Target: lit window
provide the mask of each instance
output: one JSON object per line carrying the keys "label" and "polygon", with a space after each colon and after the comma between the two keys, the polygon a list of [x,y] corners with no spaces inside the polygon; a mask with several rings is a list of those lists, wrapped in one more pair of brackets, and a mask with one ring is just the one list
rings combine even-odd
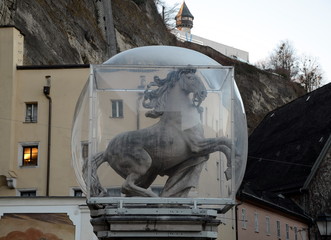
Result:
{"label": "lit window", "polygon": [[258,213],[255,212],[254,215],[254,224],[255,232],[259,232],[259,226],[258,217]]}
{"label": "lit window", "polygon": [[26,103],[26,107],[25,122],[31,123],[35,123],[37,122],[38,108],[38,104],[36,103]]}
{"label": "lit window", "polygon": [[266,234],[269,235],[271,234],[270,227],[270,217],[267,216],[266,219]]}
{"label": "lit window", "polygon": [[37,166],[38,162],[38,145],[32,145],[28,146],[22,146],[23,153],[22,160],[22,166]]}
{"label": "lit window", "polygon": [[21,190],[20,192],[20,196],[23,197],[35,197],[36,195],[36,190]]}
{"label": "lit window", "polygon": [[281,232],[280,225],[280,221],[278,221],[276,222],[277,230],[277,236],[279,240],[281,237]]}
{"label": "lit window", "polygon": [[123,101],[121,100],[111,100],[112,109],[112,113],[111,117],[114,118],[123,118]]}
{"label": "lit window", "polygon": [[244,208],[243,207],[241,211],[242,219],[242,228],[245,229],[247,228],[247,219],[246,221],[247,218],[246,213],[246,209]]}

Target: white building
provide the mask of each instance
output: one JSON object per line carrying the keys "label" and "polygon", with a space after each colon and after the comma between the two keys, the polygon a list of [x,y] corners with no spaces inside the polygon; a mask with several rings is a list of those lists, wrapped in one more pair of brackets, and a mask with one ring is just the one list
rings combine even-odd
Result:
{"label": "white building", "polygon": [[176,17],[176,28],[172,32],[177,38],[179,41],[195,43],[201,45],[208,46],[225,55],[226,56],[240,60],[240,61],[249,62],[249,53],[245,51],[213,41],[190,33],[193,26],[193,22],[194,18],[184,1]]}

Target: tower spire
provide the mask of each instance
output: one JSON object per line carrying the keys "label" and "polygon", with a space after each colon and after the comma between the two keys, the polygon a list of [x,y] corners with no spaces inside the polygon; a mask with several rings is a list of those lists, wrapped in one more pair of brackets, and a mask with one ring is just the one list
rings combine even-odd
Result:
{"label": "tower spire", "polygon": [[179,30],[184,31],[190,33],[192,28],[193,28],[193,21],[194,17],[189,10],[185,2],[184,0],[182,5],[180,9],[175,18],[176,22],[176,28]]}

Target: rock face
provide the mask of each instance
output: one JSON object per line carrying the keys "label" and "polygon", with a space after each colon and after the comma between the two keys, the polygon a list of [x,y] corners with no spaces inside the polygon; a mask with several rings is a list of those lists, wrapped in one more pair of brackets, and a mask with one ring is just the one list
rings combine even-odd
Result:
{"label": "rock face", "polygon": [[[74,64],[89,63],[97,64],[103,62],[109,58],[107,51],[108,47],[104,27],[105,13],[100,0],[16,0],[0,1],[0,25],[12,25],[18,28],[25,36],[24,65]],[[179,43],[167,29],[158,13],[153,0],[111,0],[112,6],[113,23],[115,28],[116,46],[117,53],[134,47],[150,45],[171,45],[184,47],[199,51],[211,57],[223,65],[230,65],[235,66],[235,78],[243,99],[247,115],[249,132],[254,129],[266,113],[304,94],[304,90],[294,83],[286,81],[280,77],[260,70],[251,65],[228,58],[211,48],[190,43]]]}
{"label": "rock face", "polygon": [[96,6],[95,1],[85,0],[72,0],[68,1],[64,0],[55,1],[49,0],[38,0],[34,1],[24,0],[10,0],[3,3],[8,5],[2,7],[6,12],[6,16],[1,19],[0,25],[14,25],[25,35],[24,64],[42,65],[49,64],[71,64],[95,62],[101,62],[104,58],[104,53],[106,49],[106,43],[101,31],[98,26],[96,17]]}
{"label": "rock face", "polygon": [[115,24],[117,42],[118,46],[118,51],[123,51],[134,47],[152,45],[176,45],[176,39],[174,35],[170,34],[157,11],[156,7],[153,0],[147,0],[142,4],[137,5],[134,1],[126,0],[112,0],[113,8],[114,26]]}

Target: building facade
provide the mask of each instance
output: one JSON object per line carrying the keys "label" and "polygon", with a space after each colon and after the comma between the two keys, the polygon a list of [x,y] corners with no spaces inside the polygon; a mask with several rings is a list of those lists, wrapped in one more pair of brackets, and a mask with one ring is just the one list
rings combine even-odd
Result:
{"label": "building facade", "polygon": [[[72,167],[70,143],[73,114],[75,107],[75,103],[86,81],[89,71],[89,65],[75,66],[32,67],[22,66],[24,37],[15,27],[5,27],[0,29],[0,130],[1,134],[0,161],[0,239],[14,239],[28,235],[37,235],[41,238],[46,236],[50,239],[71,239],[80,240],[95,239],[90,221],[89,211],[85,203],[86,201],[78,184]],[[43,88],[48,85],[50,89],[49,99]],[[49,110],[53,113],[49,116]],[[47,83],[48,78],[51,82]]]}
{"label": "building facade", "polygon": [[246,193],[242,193],[238,200],[237,213],[237,223],[238,239],[264,240],[267,239],[274,240],[272,239],[299,240],[304,240],[309,239],[309,219],[304,215],[288,209],[291,204],[287,202],[286,207],[282,207],[278,204],[275,204],[268,200],[259,198],[251,194]]}

